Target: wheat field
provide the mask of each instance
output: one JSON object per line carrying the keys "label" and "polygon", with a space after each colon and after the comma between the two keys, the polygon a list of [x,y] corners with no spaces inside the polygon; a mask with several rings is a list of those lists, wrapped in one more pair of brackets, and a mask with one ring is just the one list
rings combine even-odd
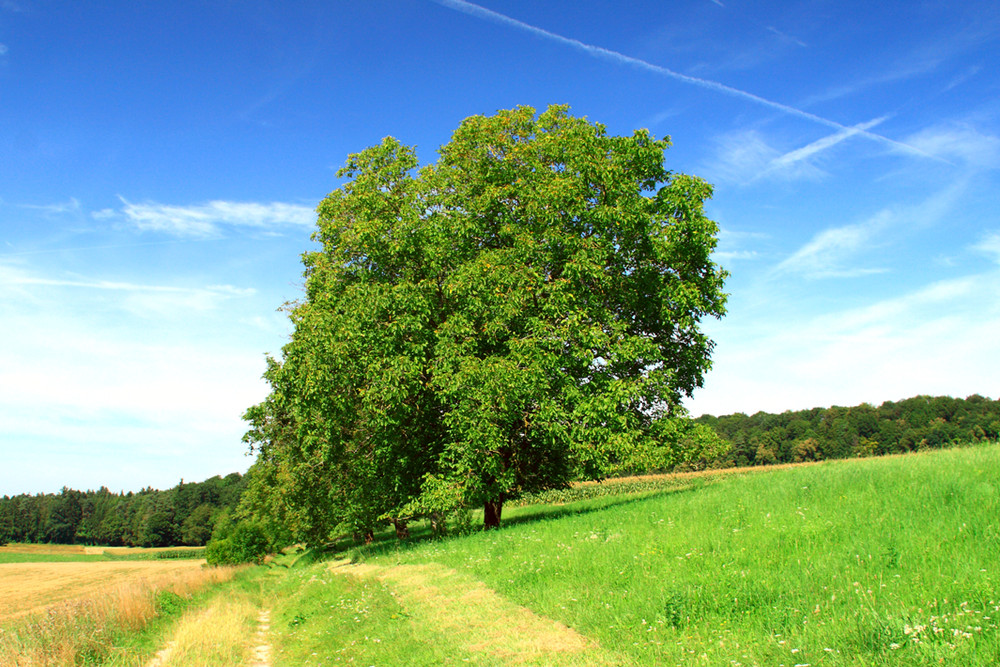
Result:
{"label": "wheat field", "polygon": [[[178,601],[190,600],[196,591],[231,578],[235,570],[231,568],[207,568],[204,560],[184,560],[44,562],[0,563],[0,665],[16,666],[89,664],[107,659],[127,637],[139,631],[162,612],[164,604],[176,605]],[[41,557],[53,555],[51,548],[37,547],[35,551]],[[80,553],[64,548],[63,553]]]}
{"label": "wheat field", "polygon": [[201,577],[205,560],[193,560],[165,561],[78,562],[0,563],[0,624],[47,608],[66,601],[95,596],[121,586],[157,589],[167,588],[181,580]]}

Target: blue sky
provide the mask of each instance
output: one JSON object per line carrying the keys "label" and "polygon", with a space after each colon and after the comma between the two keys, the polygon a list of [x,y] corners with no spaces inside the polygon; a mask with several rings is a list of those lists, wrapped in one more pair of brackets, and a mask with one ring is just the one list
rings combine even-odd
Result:
{"label": "blue sky", "polygon": [[641,127],[674,140],[666,161],[674,171],[698,174],[717,187],[707,211],[722,226],[717,259],[729,272],[729,315],[705,325],[716,341],[715,367],[688,406],[693,414],[769,411],[896,400],[919,394],[1000,395],[1000,71],[1000,5],[992,1],[908,2],[689,0],[632,3],[424,0],[353,2],[87,3],[0,0],[0,493],[51,492],[62,487],[138,490],[247,469],[241,412],[264,397],[264,352],[277,354],[291,329],[278,307],[301,294],[300,253],[309,248],[314,206],[339,183],[334,173],[348,155],[393,134],[429,162],[464,117],[519,105],[562,103],[619,135]]}

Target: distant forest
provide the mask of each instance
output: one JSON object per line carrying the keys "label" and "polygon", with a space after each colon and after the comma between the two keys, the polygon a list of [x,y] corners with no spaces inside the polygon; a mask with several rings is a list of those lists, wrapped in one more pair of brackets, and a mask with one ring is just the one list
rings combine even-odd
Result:
{"label": "distant forest", "polygon": [[1000,437],[1000,402],[977,395],[963,398],[919,396],[895,402],[886,402],[877,407],[867,404],[851,407],[818,408],[774,414],[759,412],[750,416],[740,413],[721,417],[703,416],[694,421],[712,429],[726,444],[716,460],[699,462],[706,467],[731,467],[883,455],[941,448],[956,444],[995,441]]}
{"label": "distant forest", "polygon": [[186,483],[182,480],[177,486],[165,491],[148,488],[138,492],[114,493],[103,487],[96,491],[78,491],[64,487],[59,494],[20,495],[0,498],[0,544],[8,542],[78,544],[105,546],[125,546],[158,547],[184,545],[201,546],[208,542],[216,524],[230,516],[237,508],[247,479],[237,472],[223,477],[217,476],[199,483]]}
{"label": "distant forest", "polygon": [[[713,430],[721,446],[706,448],[712,458],[685,463],[677,469],[734,467],[902,453],[1000,439],[1000,402],[974,394],[965,399],[923,396],[872,406],[818,408],[774,414],[764,413],[698,417],[695,422]],[[180,483],[172,489],[160,491],[149,488],[136,493],[113,493],[105,488],[83,492],[65,488],[58,494],[20,495],[0,498],[0,543],[21,542],[156,547],[182,545],[205,546],[219,522],[229,522],[236,514],[248,478],[235,472],[223,478],[218,476],[199,483]]]}

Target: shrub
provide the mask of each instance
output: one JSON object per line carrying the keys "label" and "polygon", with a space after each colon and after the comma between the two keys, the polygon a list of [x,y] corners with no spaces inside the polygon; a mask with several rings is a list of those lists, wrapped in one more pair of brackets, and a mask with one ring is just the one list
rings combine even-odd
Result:
{"label": "shrub", "polygon": [[271,551],[271,544],[263,527],[259,523],[248,521],[240,521],[234,526],[229,534],[213,536],[206,548],[205,556],[210,565],[231,565],[247,563],[262,563],[264,559]]}

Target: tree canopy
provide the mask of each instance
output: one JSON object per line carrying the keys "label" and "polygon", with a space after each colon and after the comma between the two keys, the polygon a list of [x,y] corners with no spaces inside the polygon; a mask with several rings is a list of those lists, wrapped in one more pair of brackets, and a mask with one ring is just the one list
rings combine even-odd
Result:
{"label": "tree canopy", "polygon": [[433,164],[420,169],[415,150],[390,137],[350,158],[338,175],[349,180],[319,203],[315,250],[304,254],[305,297],[287,308],[295,329],[279,360],[269,360],[270,396],[247,412],[248,442],[258,453],[245,502],[259,513],[279,517],[297,539],[320,541],[339,525],[364,535],[379,523],[483,505],[486,527],[499,525],[504,500],[522,493],[563,486],[575,478],[599,478],[653,449],[663,452],[665,425],[681,411],[680,400],[702,384],[714,345],[699,327],[703,317],[724,315],[723,270],[711,260],[718,228],[702,211],[712,187],[698,178],[668,171],[663,162],[669,139],[656,140],[644,129],[627,136],[609,136],[602,125],[569,115],[567,107],[553,106],[539,115],[528,106],[464,120]]}

